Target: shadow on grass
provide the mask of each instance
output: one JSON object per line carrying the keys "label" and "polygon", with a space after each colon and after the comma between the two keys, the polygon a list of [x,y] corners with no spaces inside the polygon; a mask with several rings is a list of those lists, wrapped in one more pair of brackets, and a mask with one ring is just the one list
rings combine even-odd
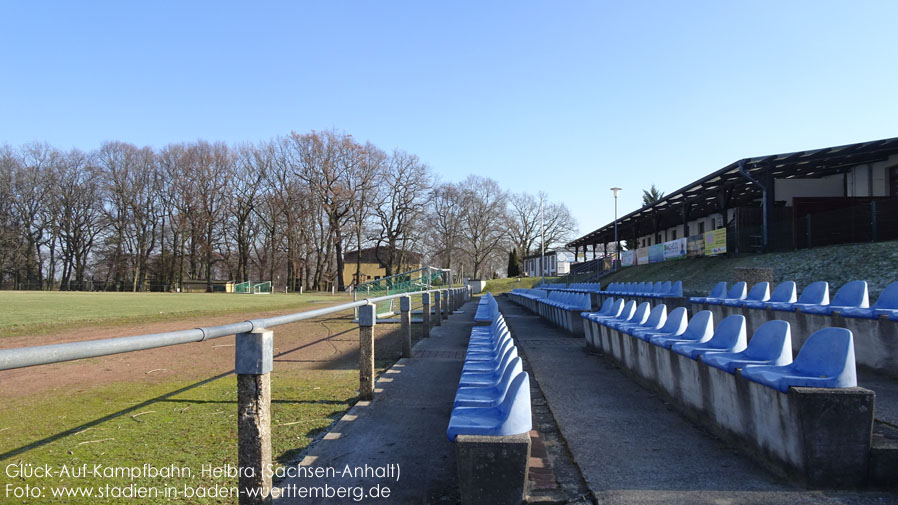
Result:
{"label": "shadow on grass", "polygon": [[[236,404],[236,401],[192,400],[173,399],[173,397],[233,374],[234,369],[144,401],[140,403],[22,446],[0,454],[0,461],[15,457],[31,450],[36,449],[87,429],[142,409],[152,404],[161,402],[184,403],[224,403]],[[401,347],[400,334],[398,327],[384,332],[377,336],[375,343],[377,350],[375,356],[387,356],[389,357],[376,359],[376,368],[389,368],[399,357]],[[277,359],[326,341],[358,330],[354,328],[335,333],[323,338],[278,353],[273,356],[275,362],[314,362],[318,360],[293,360]],[[272,400],[272,403],[296,404],[344,405],[345,409],[338,410],[327,416],[335,420],[354,404],[358,397],[352,397],[344,401],[334,400],[297,401],[285,400]],[[358,350],[357,346],[338,357],[319,361],[339,365],[335,367],[321,367],[328,369],[357,369],[358,357]],[[299,453],[303,448],[290,449],[276,459],[280,462],[290,460],[289,455]],[[311,439],[330,428],[326,427],[311,430],[307,436]],[[413,334],[413,341],[417,342],[421,337],[421,331],[419,327]]]}
{"label": "shadow on grass", "polygon": [[[184,403],[227,403],[236,404],[236,401],[227,401],[183,400],[171,398],[180,394],[197,388],[233,374],[236,370],[231,370],[164,394],[144,401],[140,403],[69,429],[0,454],[0,461],[14,457],[31,450],[36,449],[80,432],[86,429],[93,427],[139,410],[152,404],[161,402]],[[272,403],[303,404],[320,404],[345,405],[347,409],[355,402],[356,396],[343,401],[330,400],[308,401],[272,400]],[[274,359],[289,353],[313,344],[307,344],[303,346],[276,354]],[[341,414],[343,410],[334,413],[332,417]],[[321,340],[327,340],[330,336]]]}
{"label": "shadow on grass", "polygon": [[35,449],[90,428],[138,410],[157,402],[163,401],[171,397],[199,387],[232,374],[233,370],[226,372],[156,397],[119,411],[69,429],[4,453],[0,454],[0,461],[11,458],[31,450]]}

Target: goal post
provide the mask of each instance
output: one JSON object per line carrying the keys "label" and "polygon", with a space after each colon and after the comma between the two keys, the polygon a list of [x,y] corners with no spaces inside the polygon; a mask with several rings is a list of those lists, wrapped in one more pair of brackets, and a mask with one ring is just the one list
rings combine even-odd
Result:
{"label": "goal post", "polygon": [[253,291],[252,289],[253,294],[272,294],[272,281],[266,281],[253,285]]}

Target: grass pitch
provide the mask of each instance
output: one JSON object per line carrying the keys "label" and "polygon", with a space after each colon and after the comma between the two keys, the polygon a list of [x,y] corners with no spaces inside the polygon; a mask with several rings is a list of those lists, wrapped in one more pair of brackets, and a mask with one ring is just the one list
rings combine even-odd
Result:
{"label": "grass pitch", "polygon": [[[38,398],[28,397],[6,400],[0,414],[0,466],[13,469],[50,467],[53,477],[11,475],[0,471],[0,503],[135,503],[135,498],[124,498],[124,493],[149,492],[137,503],[236,503],[236,498],[206,495],[224,492],[237,486],[236,476],[203,474],[203,466],[218,468],[237,465],[236,408],[236,376],[230,374],[203,381],[170,381],[158,384],[118,383],[83,391],[56,391]],[[347,370],[275,370],[272,374],[272,452],[274,460],[286,463],[355,401],[359,373]],[[119,474],[113,476],[94,473],[97,464],[104,471],[118,472],[122,469],[143,469],[146,464],[161,469],[173,466],[189,469],[190,474],[171,477]],[[63,468],[77,472],[87,467],[87,475],[59,475]],[[14,493],[26,489],[41,496],[22,497]],[[174,496],[164,497],[167,488],[174,488]]]}
{"label": "grass pitch", "polygon": [[197,316],[219,315],[235,312],[261,312],[291,309],[304,310],[316,305],[351,302],[351,297],[344,295],[314,294],[287,294],[253,295],[214,293],[210,294],[190,293],[128,293],[82,292],[10,291],[0,291],[0,337],[33,334],[44,334],[56,331],[99,324],[112,325],[176,320]]}

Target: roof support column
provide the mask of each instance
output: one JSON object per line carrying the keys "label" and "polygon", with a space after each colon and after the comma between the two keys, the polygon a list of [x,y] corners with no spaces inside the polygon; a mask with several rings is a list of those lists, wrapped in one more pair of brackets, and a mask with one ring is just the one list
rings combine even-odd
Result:
{"label": "roof support column", "polygon": [[743,159],[738,162],[738,167],[740,174],[748,180],[756,185],[761,189],[762,195],[762,249],[765,253],[768,248],[768,209],[770,201],[768,197],[768,191],[767,187],[754,178],[746,171],[745,166],[746,160]]}

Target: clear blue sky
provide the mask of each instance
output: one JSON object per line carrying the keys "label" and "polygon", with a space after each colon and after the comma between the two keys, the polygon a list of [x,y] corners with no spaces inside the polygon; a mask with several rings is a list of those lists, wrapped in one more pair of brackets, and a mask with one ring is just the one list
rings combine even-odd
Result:
{"label": "clear blue sky", "polygon": [[292,2],[16,2],[1,0],[0,7],[0,141],[14,146],[33,140],[88,150],[109,139],[159,147],[171,142],[195,140],[255,141],[289,133],[335,128],[388,149],[398,147],[419,155],[446,180],[459,180],[471,173],[488,175],[513,191],[543,192],[570,207],[584,234],[614,218],[610,186],[621,186],[620,214],[639,207],[641,191],[652,183],[668,193],[739,158],[898,136],[898,1],[853,1],[431,2],[350,1]]}

